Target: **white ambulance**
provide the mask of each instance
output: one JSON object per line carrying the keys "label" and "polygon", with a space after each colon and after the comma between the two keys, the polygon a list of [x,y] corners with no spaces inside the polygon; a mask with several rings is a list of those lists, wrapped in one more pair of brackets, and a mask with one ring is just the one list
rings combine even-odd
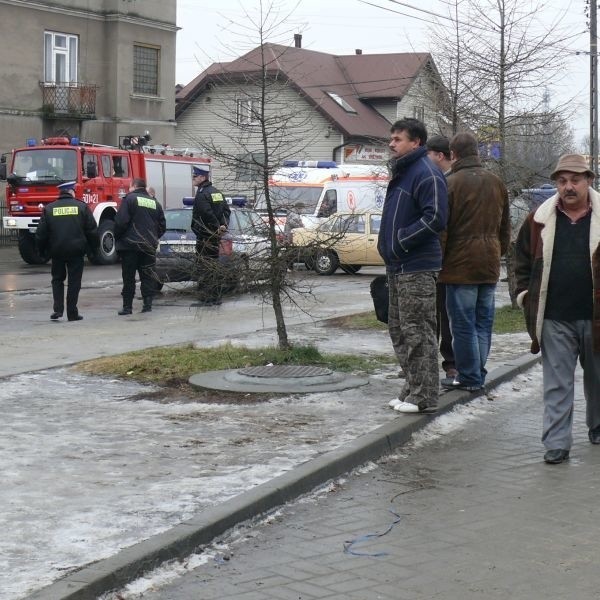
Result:
{"label": "white ambulance", "polygon": [[[287,214],[299,221],[293,226],[313,227],[335,212],[349,212],[382,209],[389,177],[387,168],[379,165],[339,164],[331,161],[285,161],[283,166],[274,173],[269,182],[269,194],[273,211],[285,222]],[[267,211],[264,196],[257,200],[256,209],[260,212]]]}

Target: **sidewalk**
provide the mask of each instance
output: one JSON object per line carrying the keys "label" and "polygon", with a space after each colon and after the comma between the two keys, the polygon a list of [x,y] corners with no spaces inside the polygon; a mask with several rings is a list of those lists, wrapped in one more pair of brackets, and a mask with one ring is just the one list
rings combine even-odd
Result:
{"label": "sidewalk", "polygon": [[[54,568],[62,568],[77,557],[101,558],[114,554],[114,543],[127,548],[113,556],[77,570],[55,584],[30,596],[31,600],[91,599],[109,589],[118,589],[138,573],[171,558],[184,557],[237,524],[287,502],[340,475],[391,450],[409,440],[412,434],[434,419],[430,417],[397,415],[386,406],[399,384],[384,373],[373,376],[369,386],[336,394],[305,394],[259,406],[235,407],[220,405],[176,404],[164,407],[137,399],[126,391],[110,402],[110,381],[102,389],[102,413],[98,412],[98,399],[90,396],[90,417],[67,428],[84,427],[69,454],[76,455],[87,439],[88,446],[80,479],[71,473],[68,481],[76,485],[78,504],[69,508],[70,496],[62,495],[56,504],[68,513],[71,526],[66,531],[56,530],[73,547],[71,559],[59,543],[55,548]],[[528,345],[526,334],[494,340],[490,365],[490,388],[533,364],[537,358],[526,354],[522,360],[509,360],[516,353],[524,354]],[[315,332],[320,348],[330,351],[329,343],[356,351],[390,351],[386,332],[361,332],[359,344],[351,331],[345,336],[323,327]],[[439,416],[456,404],[473,400],[473,396],[456,391],[444,395]],[[206,496],[207,487],[214,492],[203,511],[197,500]],[[212,441],[202,437],[202,422],[208,423]],[[104,413],[115,422],[115,431],[108,431]],[[84,398],[92,390],[79,380]],[[68,413],[81,414],[81,406],[74,406]],[[60,515],[51,515],[48,520],[60,520]],[[145,430],[135,432],[141,422]],[[94,542],[88,550],[86,539]],[[97,449],[95,440],[103,442]],[[78,466],[71,461],[70,470]]]}
{"label": "sidewalk", "polygon": [[[145,600],[266,600],[277,599],[378,600],[588,600],[598,597],[600,578],[597,567],[600,540],[595,533],[594,521],[598,502],[600,448],[588,444],[580,377],[578,382],[572,459],[567,463],[555,466],[542,463],[540,377],[530,373],[516,377],[493,403],[482,398],[437,419],[397,452],[333,482],[328,488],[290,504],[260,521],[242,526],[170,571],[155,572],[153,580],[136,582]],[[133,584],[118,597],[127,600],[139,597]]]}

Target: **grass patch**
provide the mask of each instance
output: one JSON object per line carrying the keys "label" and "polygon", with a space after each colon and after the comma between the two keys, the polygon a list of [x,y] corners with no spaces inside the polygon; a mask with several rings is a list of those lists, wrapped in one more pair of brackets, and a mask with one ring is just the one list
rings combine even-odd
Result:
{"label": "grass patch", "polygon": [[355,371],[372,372],[378,368],[395,362],[394,354],[365,356],[338,354],[321,354],[315,346],[298,346],[284,352],[275,347],[252,349],[225,344],[214,348],[195,348],[191,345],[153,348],[79,363],[76,368],[86,373],[98,375],[107,375],[144,382],[165,385],[172,385],[186,381],[192,374],[206,371],[230,369],[266,365],[270,363],[278,365],[307,365],[328,367],[333,370],[348,372]]}
{"label": "grass patch", "polygon": [[523,310],[519,308],[513,308],[509,305],[496,308],[494,322],[493,333],[498,334],[502,334],[526,332],[526,327]]}

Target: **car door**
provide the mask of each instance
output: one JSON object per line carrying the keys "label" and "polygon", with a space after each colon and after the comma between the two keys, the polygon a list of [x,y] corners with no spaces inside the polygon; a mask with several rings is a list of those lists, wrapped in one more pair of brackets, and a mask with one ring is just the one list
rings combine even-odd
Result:
{"label": "car door", "polygon": [[367,224],[368,230],[366,238],[366,264],[373,265],[384,264],[382,259],[377,249],[378,238],[381,222],[381,214],[368,214]]}
{"label": "car door", "polygon": [[336,241],[334,246],[340,260],[340,264],[357,265],[365,264],[366,256],[366,247],[367,239],[365,214],[351,214],[340,217],[340,239]]}

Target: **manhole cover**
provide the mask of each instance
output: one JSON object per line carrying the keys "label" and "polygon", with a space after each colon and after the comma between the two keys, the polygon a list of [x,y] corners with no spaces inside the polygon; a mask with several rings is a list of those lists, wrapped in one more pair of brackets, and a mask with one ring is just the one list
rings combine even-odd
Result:
{"label": "manhole cover", "polygon": [[298,366],[275,365],[271,366],[264,366],[250,367],[237,371],[240,374],[252,377],[273,378],[291,378],[312,377],[332,375],[332,371],[326,368],[307,366]]}

